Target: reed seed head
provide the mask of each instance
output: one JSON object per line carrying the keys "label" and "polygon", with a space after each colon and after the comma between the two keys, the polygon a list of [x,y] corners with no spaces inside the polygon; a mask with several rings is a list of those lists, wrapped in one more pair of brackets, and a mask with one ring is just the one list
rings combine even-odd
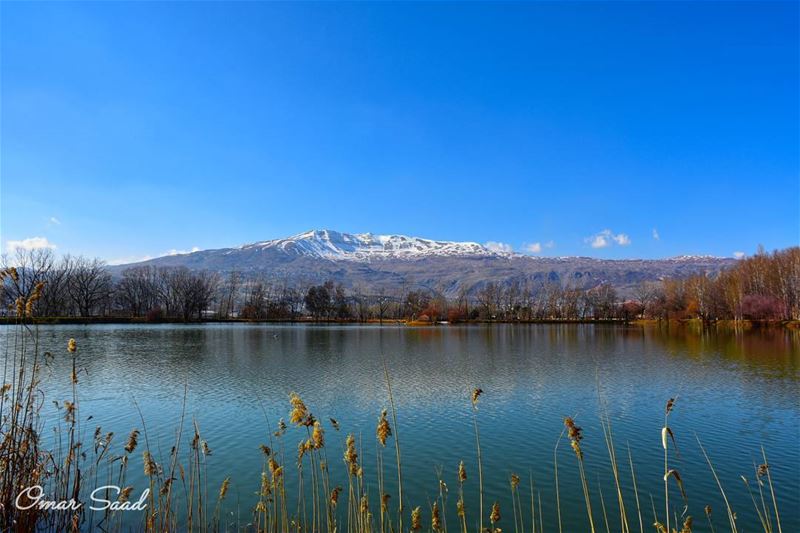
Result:
{"label": "reed seed head", "polygon": [[667,402],[665,408],[665,415],[669,415],[673,408],[676,400],[675,398],[670,398]]}
{"label": "reed seed head", "polygon": [[293,424],[300,425],[305,422],[309,414],[307,407],[299,396],[294,392],[290,394],[290,403],[292,407],[290,414],[290,422]]}
{"label": "reed seed head", "polygon": [[41,296],[42,290],[44,288],[45,282],[40,282],[36,284],[36,285],[27,300],[25,306],[25,313],[29,316],[33,316],[33,310],[35,303],[39,300]]}
{"label": "reed seed head", "polygon": [[484,391],[480,388],[474,388],[471,396],[471,400],[473,407],[476,407],[480,396],[483,392]]}
{"label": "reed seed head", "polygon": [[421,508],[418,506],[412,510],[411,517],[411,528],[413,531],[417,531],[421,529],[422,525],[421,524]]}
{"label": "reed seed head", "polygon": [[441,531],[442,529],[441,519],[438,504],[438,502],[434,501],[431,512],[431,527],[433,531]]}
{"label": "reed seed head", "polygon": [[77,349],[77,344],[74,338],[70,338],[68,342],[68,346],[67,348],[70,353],[75,353]]}
{"label": "reed seed head", "polygon": [[124,448],[126,452],[130,454],[136,449],[138,443],[139,429],[134,429],[129,435],[128,439]]}
{"label": "reed seed head", "polygon": [[392,434],[391,428],[388,421],[387,416],[387,410],[383,408],[376,430],[376,434],[377,438],[381,445],[385,447],[387,438]]}
{"label": "reed seed head", "polygon": [[159,491],[160,496],[161,495],[166,495],[170,493],[171,486],[173,479],[174,478],[169,478],[164,481],[164,482],[162,486]]}
{"label": "reed seed head", "polygon": [[205,440],[204,440],[200,442],[201,446],[201,449],[204,456],[208,456],[212,455],[212,451]]}
{"label": "reed seed head", "polygon": [[75,403],[68,401],[64,401],[65,415],[65,421],[70,422],[75,422],[75,415],[76,407]]}
{"label": "reed seed head", "polygon": [[461,460],[458,466],[458,479],[459,483],[464,483],[467,479],[467,475],[463,460],[462,462]]}
{"label": "reed seed head", "polygon": [[388,512],[388,507],[390,498],[390,494],[384,492],[381,497],[381,508],[383,512]]}
{"label": "reed seed head", "polygon": [[130,495],[133,490],[133,486],[128,486],[121,489],[118,499],[119,502],[127,502],[129,499]]}
{"label": "reed seed head", "polygon": [[344,454],[344,462],[348,465],[350,474],[353,475],[358,475],[359,470],[358,459],[358,455],[355,444],[355,439],[352,434],[349,434],[346,439],[346,448]]}
{"label": "reed seed head", "polygon": [[583,439],[582,432],[582,428],[576,425],[574,421],[571,417],[564,417],[564,423],[568,431],[568,436],[571,442],[571,446],[579,460],[583,460],[583,453],[579,442]]}
{"label": "reed seed head", "polygon": [[268,465],[273,482],[282,475],[282,468],[276,460],[271,456],[268,461]]}
{"label": "reed seed head", "polygon": [[516,490],[520,482],[520,477],[516,474],[512,473],[510,477],[510,482],[512,490]]}
{"label": "reed seed head", "polygon": [[315,421],[313,426],[312,437],[313,444],[315,449],[319,449],[323,448],[325,443],[324,438],[324,431],[320,422],[319,421]]}
{"label": "reed seed head", "polygon": [[265,497],[269,495],[271,491],[270,486],[269,479],[266,473],[262,471],[261,476],[261,483],[260,496]]}
{"label": "reed seed head", "polygon": [[225,499],[227,493],[229,488],[230,481],[230,477],[226,477],[223,481],[220,487],[219,494],[219,500],[221,500]]}
{"label": "reed seed head", "polygon": [[143,452],[144,472],[145,476],[151,477],[157,470],[157,466],[150,453],[147,449]]}
{"label": "reed seed head", "polygon": [[330,503],[333,508],[335,508],[338,502],[339,496],[342,490],[342,486],[336,486],[331,492],[329,499]]}
{"label": "reed seed head", "polygon": [[499,502],[495,502],[492,506],[490,516],[490,522],[493,524],[500,521],[501,517],[500,513],[500,509]]}

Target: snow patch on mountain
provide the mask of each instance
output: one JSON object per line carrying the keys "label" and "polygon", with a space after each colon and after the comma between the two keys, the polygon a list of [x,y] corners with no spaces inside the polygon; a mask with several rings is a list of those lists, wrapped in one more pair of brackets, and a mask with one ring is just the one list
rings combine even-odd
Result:
{"label": "snow patch on mountain", "polygon": [[244,250],[273,248],[289,254],[337,260],[404,259],[413,259],[431,256],[440,256],[461,257],[468,256],[509,257],[517,254],[490,250],[484,246],[474,242],[462,242],[440,241],[400,235],[376,235],[371,233],[351,234],[328,230],[312,230],[291,237],[260,242],[239,247]]}

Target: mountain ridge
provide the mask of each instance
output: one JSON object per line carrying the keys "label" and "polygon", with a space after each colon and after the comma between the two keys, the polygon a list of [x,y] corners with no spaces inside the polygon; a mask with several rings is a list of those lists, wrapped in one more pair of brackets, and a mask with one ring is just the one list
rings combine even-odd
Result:
{"label": "mountain ridge", "polygon": [[118,275],[127,268],[145,265],[189,268],[223,273],[237,271],[247,278],[269,279],[276,283],[301,287],[328,280],[375,293],[397,291],[401,287],[424,287],[452,297],[464,292],[473,294],[490,282],[506,285],[514,283],[541,286],[552,283],[587,289],[602,283],[610,283],[624,295],[631,294],[640,282],[653,282],[669,277],[683,277],[700,272],[715,275],[724,268],[735,263],[736,259],[686,255],[663,259],[606,259],[587,257],[547,257],[492,250],[475,242],[440,241],[401,235],[352,234],[328,230],[311,230],[293,236],[247,244],[236,247],[196,251],[110,267],[111,272]]}

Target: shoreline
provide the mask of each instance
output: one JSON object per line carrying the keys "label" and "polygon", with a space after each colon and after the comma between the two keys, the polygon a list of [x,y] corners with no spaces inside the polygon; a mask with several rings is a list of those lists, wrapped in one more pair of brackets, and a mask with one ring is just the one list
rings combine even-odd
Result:
{"label": "shoreline", "polygon": [[[486,324],[516,324],[520,325],[543,324],[587,324],[650,327],[660,327],[679,326],[741,328],[751,329],[760,328],[775,328],[800,329],[800,320],[726,320],[705,321],[696,318],[688,319],[544,319],[518,320],[487,320],[483,319],[461,320],[455,322],[441,321],[436,322],[400,319],[371,319],[363,321],[356,319],[314,319],[306,317],[294,319],[268,319],[220,318],[184,321],[180,319],[149,320],[144,317],[42,317],[27,320],[23,323],[35,325],[73,325],[118,324],[152,325],[161,324],[185,324],[190,325],[211,324],[307,324],[372,325],[376,326],[391,325],[403,325],[411,327],[435,327]],[[0,325],[15,325],[20,322],[15,317],[0,317]]]}

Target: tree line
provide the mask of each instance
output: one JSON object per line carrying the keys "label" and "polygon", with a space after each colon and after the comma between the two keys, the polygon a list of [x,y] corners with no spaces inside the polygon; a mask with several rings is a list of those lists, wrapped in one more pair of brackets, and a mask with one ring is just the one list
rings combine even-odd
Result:
{"label": "tree line", "polygon": [[3,279],[2,298],[4,313],[14,315],[16,300],[27,300],[41,282],[45,287],[36,303],[35,315],[50,317],[128,317],[152,321],[165,320],[241,319],[290,320],[305,318],[320,320],[407,320],[432,321],[501,320],[505,321],[618,319],[651,318],[657,319],[684,318],[751,320],[800,320],[800,248],[796,247],[767,254],[763,250],[714,276],[699,273],[687,277],[640,283],[624,298],[607,282],[591,287],[572,286],[552,279],[544,282],[524,279],[482,283],[469,289],[462,288],[455,297],[446,297],[444,290],[434,287],[365,290],[358,285],[348,288],[330,281],[300,285],[264,276],[245,276],[239,272],[219,273],[178,267],[132,266],[114,278],[101,260],[74,256],[56,257],[52,250],[18,250],[12,258],[4,257],[4,266],[15,266],[15,275]]}

